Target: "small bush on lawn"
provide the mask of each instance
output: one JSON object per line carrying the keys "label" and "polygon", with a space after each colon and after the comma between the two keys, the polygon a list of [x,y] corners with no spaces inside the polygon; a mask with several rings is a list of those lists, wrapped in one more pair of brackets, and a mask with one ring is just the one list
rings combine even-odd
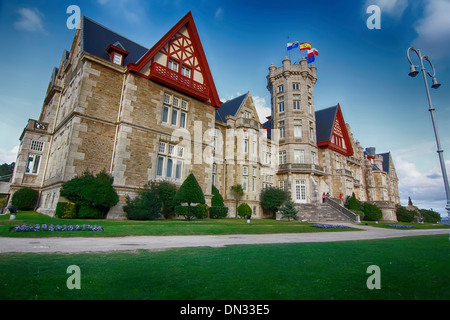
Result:
{"label": "small bush on lawn", "polygon": [[381,220],[383,215],[381,209],[380,209],[374,204],[372,204],[367,202],[363,204],[364,220],[367,221],[374,221]]}
{"label": "small bush on lawn", "polygon": [[295,204],[291,200],[287,200],[284,205],[280,208],[280,212],[284,218],[288,218],[288,220],[289,222],[291,218],[295,220],[298,218],[297,215],[297,209],[295,208]]}
{"label": "small bush on lawn", "polygon": [[397,220],[400,222],[411,222],[414,220],[415,214],[413,211],[408,210],[404,207],[403,206],[399,206],[396,211],[397,216]]}
{"label": "small bush on lawn", "polygon": [[67,219],[75,219],[77,216],[77,212],[75,203],[69,202],[58,202],[56,207],[56,211],[55,214],[58,218]]}
{"label": "small bush on lawn", "polygon": [[228,208],[224,206],[224,203],[223,198],[220,193],[218,189],[214,186],[212,186],[212,192],[213,196],[211,202],[212,206],[209,208],[210,218],[217,219],[226,217],[228,212]]}
{"label": "small bush on lawn", "polygon": [[14,193],[11,200],[11,204],[16,207],[17,207],[18,210],[33,210],[35,207],[37,203],[39,193],[36,190],[26,187],[19,190]]}
{"label": "small bush on lawn", "polygon": [[95,176],[92,173],[86,172],[80,177],[76,177],[64,183],[59,194],[74,203],[80,208],[84,207],[81,215],[78,211],[78,217],[82,218],[83,217],[89,218],[94,216],[98,216],[98,218],[105,218],[110,208],[117,204],[119,200],[116,192],[112,186],[113,182],[113,178],[103,170]]}
{"label": "small bush on lawn", "polygon": [[252,210],[250,206],[246,203],[241,203],[238,207],[238,215],[243,218],[247,216],[252,214]]}
{"label": "small bush on lawn", "polygon": [[152,220],[159,219],[161,216],[162,201],[160,199],[155,188],[150,187],[140,191],[138,195],[133,199],[128,199],[127,204],[123,208],[127,215],[128,219],[133,220]]}

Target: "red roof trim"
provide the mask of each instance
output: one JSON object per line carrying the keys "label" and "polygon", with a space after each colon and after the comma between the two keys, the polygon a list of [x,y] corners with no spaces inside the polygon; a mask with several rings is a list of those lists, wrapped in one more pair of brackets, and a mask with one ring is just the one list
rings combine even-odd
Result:
{"label": "red roof trim", "polygon": [[[219,98],[211,72],[194,22],[194,20],[191,12],[188,12],[175,26],[170,29],[168,33],[155,44],[140,60],[135,63],[129,63],[127,67],[129,71],[141,75],[140,71],[146,64],[150,62],[157,53],[185,26],[190,34],[192,43],[193,43],[195,52],[198,58],[205,84],[209,89],[209,95],[210,105],[218,109],[222,104]],[[150,78],[145,76],[143,77]]]}

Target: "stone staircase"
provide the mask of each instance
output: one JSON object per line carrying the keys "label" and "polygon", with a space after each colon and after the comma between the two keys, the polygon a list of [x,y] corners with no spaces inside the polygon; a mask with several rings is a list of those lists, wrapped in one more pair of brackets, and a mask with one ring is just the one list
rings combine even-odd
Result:
{"label": "stone staircase", "polygon": [[325,203],[296,204],[296,208],[298,211],[298,220],[300,221],[305,220],[309,222],[332,223],[346,222],[349,223],[356,223],[360,222],[359,216],[355,214],[339,204],[335,201],[328,198]]}

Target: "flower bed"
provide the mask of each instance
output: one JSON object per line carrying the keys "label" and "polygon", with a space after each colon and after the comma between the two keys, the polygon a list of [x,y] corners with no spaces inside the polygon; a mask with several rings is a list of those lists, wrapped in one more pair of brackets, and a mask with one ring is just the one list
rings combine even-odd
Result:
{"label": "flower bed", "polygon": [[58,231],[105,231],[101,226],[97,226],[85,225],[86,224],[80,225],[55,225],[57,226],[43,224],[41,225],[37,224],[35,225],[17,225],[10,231],[15,232],[32,232],[51,231],[49,232]]}
{"label": "flower bed", "polygon": [[414,228],[414,226],[409,225],[393,224],[387,224],[384,226],[395,228]]}
{"label": "flower bed", "polygon": [[328,229],[342,229],[351,228],[348,226],[340,225],[324,224],[315,224],[310,226],[313,227]]}

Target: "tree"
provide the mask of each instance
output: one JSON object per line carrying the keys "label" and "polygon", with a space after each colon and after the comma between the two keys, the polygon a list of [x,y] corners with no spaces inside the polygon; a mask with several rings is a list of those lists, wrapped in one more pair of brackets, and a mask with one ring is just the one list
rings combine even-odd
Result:
{"label": "tree", "polygon": [[235,204],[236,216],[235,216],[237,219],[238,209],[238,205],[240,200],[244,194],[244,192],[241,184],[238,184],[231,186],[230,189],[233,194],[234,198],[236,202]]}
{"label": "tree", "polygon": [[213,196],[211,202],[211,206],[209,209],[210,214],[210,218],[216,219],[217,218],[224,218],[226,217],[228,212],[228,208],[224,206],[224,203],[223,198],[220,193],[218,189],[213,185],[212,188],[212,194]]}
{"label": "tree", "polygon": [[137,196],[133,199],[127,199],[127,204],[123,208],[127,215],[128,219],[133,220],[152,220],[160,218],[161,214],[162,202],[158,194],[158,191],[155,184],[151,184],[146,186],[146,188],[140,191]]}
{"label": "tree", "polygon": [[37,204],[39,192],[35,190],[27,187],[24,188],[20,189],[14,193],[11,200],[11,204],[16,207],[20,210],[33,210]]}
{"label": "tree", "polygon": [[189,206],[182,206],[180,205],[175,207],[175,212],[176,214],[185,216],[186,221],[196,217],[201,219],[204,209],[203,207],[199,207],[191,206],[191,204],[205,204],[205,198],[203,192],[194,175],[191,173],[185,180],[178,190],[175,196],[175,201],[178,203],[187,203]]}
{"label": "tree", "polygon": [[357,212],[362,211],[363,207],[363,205],[356,197],[354,191],[352,195],[347,201],[346,200],[345,207],[348,209],[352,211],[356,211]]}
{"label": "tree", "polygon": [[105,218],[109,209],[117,204],[119,200],[116,192],[112,186],[114,178],[103,170],[95,176],[89,172],[84,172],[80,177],[76,177],[63,184],[59,194],[70,201],[75,203],[79,209],[78,212],[78,217],[85,218]]}
{"label": "tree", "polygon": [[159,182],[151,182],[151,188],[155,188],[157,195],[161,201],[162,205],[161,211],[165,218],[172,218],[175,213],[175,207],[176,203],[175,199],[177,191],[177,186],[174,184],[167,181],[163,181]]}
{"label": "tree", "polygon": [[287,200],[284,205],[280,208],[280,212],[284,218],[288,218],[288,220],[289,222],[291,218],[295,220],[297,219],[297,213],[298,213],[294,203],[290,200]]}
{"label": "tree", "polygon": [[260,200],[264,211],[268,213],[274,217],[276,213],[284,202],[289,199],[289,193],[281,189],[274,187],[270,187],[262,190],[260,196]]}
{"label": "tree", "polygon": [[238,208],[237,211],[239,216],[242,218],[246,217],[252,214],[252,210],[250,206],[246,203],[241,203]]}

